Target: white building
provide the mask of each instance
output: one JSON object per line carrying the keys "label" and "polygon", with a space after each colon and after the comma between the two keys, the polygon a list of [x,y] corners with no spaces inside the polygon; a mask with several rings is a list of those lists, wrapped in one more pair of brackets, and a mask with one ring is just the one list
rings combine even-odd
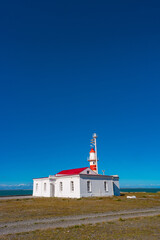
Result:
{"label": "white building", "polygon": [[88,161],[90,162],[90,168],[88,167],[72,169],[68,170],[64,170],[54,175],[44,178],[33,178],[33,196],[42,197],[55,197],[72,198],[76,198],[96,196],[107,196],[120,195],[119,184],[119,177],[116,175],[112,176],[102,175],[98,174],[97,154],[96,141],[97,137],[95,133],[93,136],[92,143],[95,147],[95,150],[92,148],[90,152],[90,156]]}

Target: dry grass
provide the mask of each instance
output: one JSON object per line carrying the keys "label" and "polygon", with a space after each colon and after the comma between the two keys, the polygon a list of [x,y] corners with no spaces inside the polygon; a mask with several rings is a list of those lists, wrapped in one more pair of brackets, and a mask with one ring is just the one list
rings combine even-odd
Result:
{"label": "dry grass", "polygon": [[48,218],[57,216],[74,215],[93,213],[105,212],[110,211],[115,211],[133,209],[138,209],[152,207],[160,206],[160,193],[136,193],[137,199],[126,199],[126,195],[130,194],[125,194],[124,196],[116,197],[107,197],[75,199],[69,199],[47,198],[20,199],[14,200],[6,200],[0,201],[0,222],[9,222],[25,220],[30,219],[35,219]]}
{"label": "dry grass", "polygon": [[2,237],[1,240],[30,240],[34,239],[39,240],[67,240],[71,239],[74,240],[81,240],[79,239],[86,240],[90,239],[97,240],[105,240],[103,239],[112,240],[131,240],[129,239],[140,240],[144,239],[147,240],[156,240],[160,239],[160,215],[155,217],[137,218],[133,219],[129,219],[124,221],[106,222],[93,225],[89,224],[90,225],[85,225],[77,226],[66,228],[59,228],[52,230],[51,229],[43,231],[37,231],[25,233],[16,234],[12,234],[7,236]]}

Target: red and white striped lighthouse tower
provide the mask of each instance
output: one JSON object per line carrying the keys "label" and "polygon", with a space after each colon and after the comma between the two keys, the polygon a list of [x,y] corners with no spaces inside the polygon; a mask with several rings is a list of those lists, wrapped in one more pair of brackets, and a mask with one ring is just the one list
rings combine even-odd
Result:
{"label": "red and white striped lighthouse tower", "polygon": [[[92,146],[91,150],[89,154],[89,158],[88,160],[90,163],[90,169],[97,173],[98,175],[98,167],[97,152],[97,147],[96,140],[97,136],[95,132],[93,135],[93,139],[91,141]],[[95,151],[94,149],[95,146]]]}

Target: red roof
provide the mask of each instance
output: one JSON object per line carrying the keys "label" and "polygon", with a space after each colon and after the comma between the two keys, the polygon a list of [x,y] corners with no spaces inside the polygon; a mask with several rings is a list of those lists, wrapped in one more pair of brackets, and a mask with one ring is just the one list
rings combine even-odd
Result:
{"label": "red roof", "polygon": [[79,174],[84,170],[88,168],[89,167],[83,167],[85,168],[81,168],[66,170],[60,171],[60,172],[55,175],[75,175]]}
{"label": "red roof", "polygon": [[91,152],[95,153],[95,150],[92,148],[91,147],[90,153],[93,153]]}

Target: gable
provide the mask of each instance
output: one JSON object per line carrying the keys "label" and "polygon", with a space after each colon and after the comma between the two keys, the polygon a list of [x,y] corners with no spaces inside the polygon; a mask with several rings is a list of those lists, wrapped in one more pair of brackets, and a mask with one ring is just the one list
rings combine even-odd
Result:
{"label": "gable", "polygon": [[88,167],[87,168],[83,170],[80,174],[86,174],[97,175],[97,173],[96,173]]}

